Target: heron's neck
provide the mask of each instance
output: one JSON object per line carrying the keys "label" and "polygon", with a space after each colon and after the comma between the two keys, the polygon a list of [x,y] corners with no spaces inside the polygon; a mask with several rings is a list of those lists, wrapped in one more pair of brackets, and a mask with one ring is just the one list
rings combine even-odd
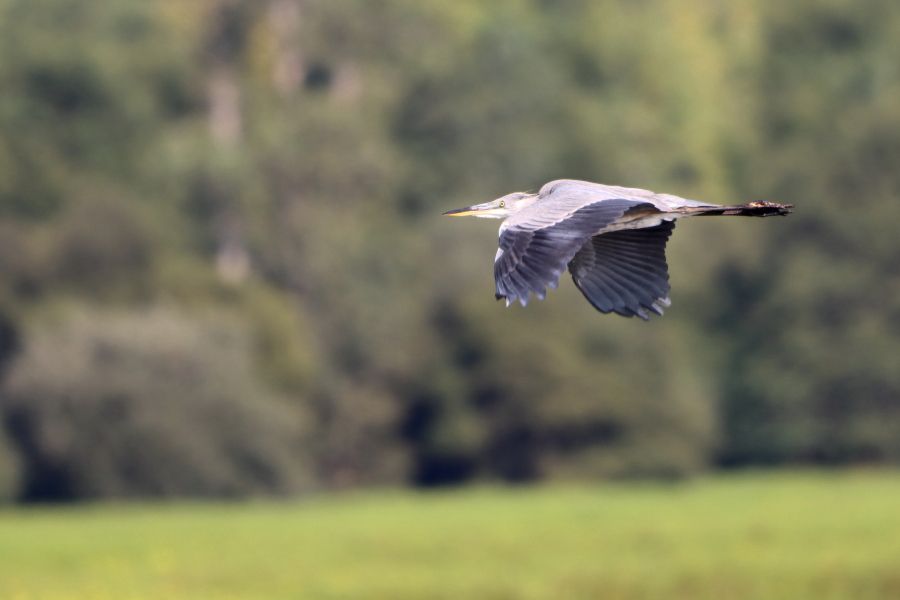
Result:
{"label": "heron's neck", "polygon": [[540,196],[539,194],[532,194],[531,196],[526,199],[525,198],[526,204],[526,206],[530,206],[537,202]]}
{"label": "heron's neck", "polygon": [[529,207],[536,203],[539,197],[539,194],[533,194],[528,197],[520,199],[516,204],[516,212]]}

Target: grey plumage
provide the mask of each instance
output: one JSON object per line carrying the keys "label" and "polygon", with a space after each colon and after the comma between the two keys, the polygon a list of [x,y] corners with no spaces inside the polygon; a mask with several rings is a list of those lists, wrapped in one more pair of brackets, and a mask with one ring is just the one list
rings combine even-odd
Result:
{"label": "grey plumage", "polygon": [[754,216],[785,215],[792,211],[790,206],[765,201],[727,207],[634,188],[627,188],[574,180],[557,180],[546,183],[537,194],[514,193],[490,202],[444,213],[453,216],[469,215],[505,219],[500,228],[499,246],[494,266],[497,299],[506,299],[507,305],[517,301],[524,306],[532,293],[543,300],[547,287],[555,288],[563,271],[568,268],[577,287],[598,311],[648,319],[650,311],[659,315],[669,303],[669,288],[665,249],[676,219],[700,215],[731,215]]}
{"label": "grey plumage", "polygon": [[665,247],[669,237],[675,226],[674,221],[666,221],[654,227],[631,230],[622,230],[594,236],[582,246],[568,266],[577,287],[597,310],[605,313],[614,312],[625,317],[636,316],[647,320],[649,311],[662,315],[664,307],[669,305],[669,278],[665,256]]}

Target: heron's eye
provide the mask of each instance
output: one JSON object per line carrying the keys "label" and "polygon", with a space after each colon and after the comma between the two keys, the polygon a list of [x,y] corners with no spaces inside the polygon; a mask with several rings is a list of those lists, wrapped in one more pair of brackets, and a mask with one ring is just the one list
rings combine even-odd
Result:
{"label": "heron's eye", "polygon": [[500,208],[505,208],[506,204],[504,200],[501,200],[499,204]]}

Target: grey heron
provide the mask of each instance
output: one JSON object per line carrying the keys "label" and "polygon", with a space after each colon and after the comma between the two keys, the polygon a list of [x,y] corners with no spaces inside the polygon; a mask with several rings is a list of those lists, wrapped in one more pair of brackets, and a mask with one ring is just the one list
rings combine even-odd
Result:
{"label": "grey heron", "polygon": [[766,217],[791,213],[792,205],[764,202],[725,206],[697,201],[642,189],[612,186],[584,181],[562,179],[546,183],[537,194],[516,192],[489,202],[445,212],[447,216],[468,216],[505,219],[500,227],[499,245],[494,264],[496,299],[505,299],[507,306],[518,300],[525,307],[532,293],[543,300],[547,287],[555,288],[563,271],[567,266],[577,287],[598,311],[647,320],[650,312],[661,315],[670,304],[668,274],[664,249],[678,219],[693,216],[726,215]]}

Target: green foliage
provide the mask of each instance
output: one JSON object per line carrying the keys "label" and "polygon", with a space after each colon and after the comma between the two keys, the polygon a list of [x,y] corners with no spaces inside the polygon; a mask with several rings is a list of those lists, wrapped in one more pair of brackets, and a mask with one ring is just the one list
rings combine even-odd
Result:
{"label": "green foliage", "polygon": [[103,199],[94,198],[73,202],[57,222],[48,259],[54,271],[51,275],[54,284],[69,289],[75,288],[82,296],[116,294],[117,283],[145,297],[149,286],[148,277],[152,274],[153,260],[157,251],[146,227],[134,212],[133,207],[119,196],[114,200],[108,197]]}
{"label": "green foliage", "polygon": [[16,496],[20,488],[20,481],[19,483],[20,471],[19,456],[7,439],[5,434],[0,434],[0,504],[12,501]]}
{"label": "green foliage", "polygon": [[759,99],[766,124],[761,143],[772,150],[765,165],[753,157],[763,194],[794,200],[801,207],[793,227],[779,230],[768,245],[760,249],[758,260],[720,267],[720,281],[733,306],[716,315],[716,327],[730,338],[733,350],[724,366],[725,461],[731,461],[897,462],[900,450],[894,433],[900,424],[900,377],[895,358],[900,352],[896,331],[900,306],[893,281],[898,247],[894,227],[900,176],[892,166],[900,156],[897,104],[886,100],[900,91],[900,79],[884,58],[900,51],[896,31],[900,13],[892,3],[874,3],[863,9],[845,2],[807,2],[771,11],[768,38],[773,50],[761,66],[760,81],[766,90],[778,90]]}
{"label": "green foliage", "polygon": [[[899,12],[894,3],[804,0],[776,5],[756,0],[726,2],[461,0],[457,2],[284,0],[208,0],[189,2],[0,0],[0,304],[13,345],[2,345],[0,367],[21,348],[33,348],[67,304],[86,306],[101,330],[105,311],[153,321],[148,305],[230,321],[242,332],[243,392],[284,397],[288,411],[302,413],[310,434],[296,458],[320,486],[502,479],[685,476],[718,464],[899,462],[900,390],[895,224],[900,136]],[[669,248],[674,304],[664,319],[647,325],[597,315],[565,281],[549,302],[506,311],[491,301],[495,224],[441,221],[439,212],[517,189],[533,189],[555,177],[574,177],[658,189],[713,201],[773,199],[797,204],[797,213],[784,221],[719,220],[680,223]],[[104,388],[94,364],[83,371],[81,397],[90,407]],[[81,488],[133,496],[145,488],[97,488],[85,473]],[[134,379],[129,390],[141,403],[157,388]],[[51,380],[69,363],[61,344]],[[183,418],[199,419],[205,409],[184,406]],[[208,343],[210,365],[227,361]],[[196,335],[207,326],[179,316]]]}
{"label": "green foliage", "polygon": [[297,504],[105,506],[0,511],[0,596],[29,598],[300,598],[585,598],[644,599],[648,598],[819,599],[888,599],[896,596],[898,539],[893,533],[900,527],[900,480],[895,473],[723,477],[674,485],[617,483],[593,487],[562,487],[352,495]]}
{"label": "green foliage", "polygon": [[240,496],[249,494],[296,492],[309,482],[310,464],[302,460],[304,415],[297,407],[291,407],[255,384],[245,335],[228,324],[196,322],[166,311],[104,315],[83,312],[32,332],[22,354],[10,371],[2,403],[8,426],[25,463],[24,498],[38,500],[101,497],[196,495]]}

